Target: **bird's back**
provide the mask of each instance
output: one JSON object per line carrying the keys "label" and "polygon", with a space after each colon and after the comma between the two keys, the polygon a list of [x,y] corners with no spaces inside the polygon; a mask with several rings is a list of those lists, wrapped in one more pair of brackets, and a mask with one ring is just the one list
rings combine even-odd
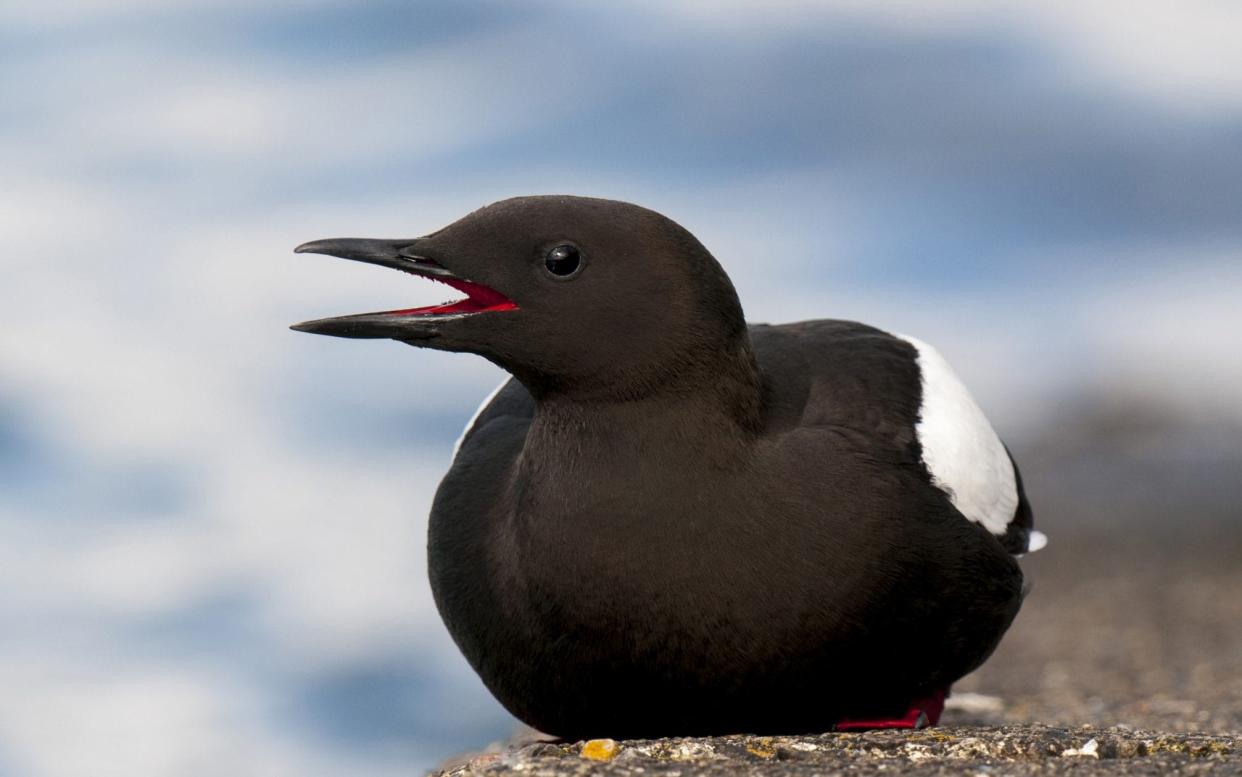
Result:
{"label": "bird's back", "polygon": [[[913,471],[931,487],[926,491],[941,502],[944,497],[960,517],[989,529],[1009,552],[1018,555],[1043,544],[1043,536],[1034,532],[1031,512],[1018,470],[994,431],[940,355],[924,343],[852,321],[814,320],[782,325],[750,325],[751,344],[762,378],[765,440],[780,440],[792,431],[818,438],[828,449],[875,461],[877,479]],[[537,408],[534,399],[518,381],[509,378],[490,394],[465,428],[454,451],[454,463],[486,459],[494,466],[515,459]],[[822,460],[824,476],[829,476],[834,462]]]}

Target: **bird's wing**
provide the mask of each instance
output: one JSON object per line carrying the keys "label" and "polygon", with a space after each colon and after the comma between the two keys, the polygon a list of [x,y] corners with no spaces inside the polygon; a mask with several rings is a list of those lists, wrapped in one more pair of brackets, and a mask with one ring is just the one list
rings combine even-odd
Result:
{"label": "bird's wing", "polygon": [[516,379],[508,378],[487,395],[466,425],[454,446],[452,455],[455,460],[477,434],[495,420],[505,418],[527,422],[534,417],[535,403],[528,391]]}
{"label": "bird's wing", "polygon": [[1044,546],[1044,535],[1034,531],[1030,507],[1009,453],[961,381],[935,349],[916,339],[898,336],[856,322],[823,320],[776,326],[753,326],[751,332],[757,358],[765,378],[766,404],[770,410],[769,429],[796,425],[829,427],[855,436],[867,449],[867,454],[885,460],[890,466],[921,466],[930,480],[965,518],[985,527],[1012,553],[1023,553]]}
{"label": "bird's wing", "polygon": [[1017,465],[1010,455],[1010,460],[1013,468],[1018,499],[1018,504],[1013,518],[1008,525],[1005,533],[1000,539],[1003,546],[1013,554],[1019,555],[1040,550],[1047,544],[1046,534],[1035,529],[1032,510],[1025,493],[1021,474]]}
{"label": "bird's wing", "polygon": [[1041,533],[1033,532],[1033,516],[1023,489],[1019,472],[1010,454],[960,379],[937,350],[916,338],[900,336],[915,347],[922,391],[917,431],[922,451],[922,457],[935,485],[947,493],[955,507],[969,519],[987,528],[1012,553],[1019,554],[1039,549],[1046,541]]}

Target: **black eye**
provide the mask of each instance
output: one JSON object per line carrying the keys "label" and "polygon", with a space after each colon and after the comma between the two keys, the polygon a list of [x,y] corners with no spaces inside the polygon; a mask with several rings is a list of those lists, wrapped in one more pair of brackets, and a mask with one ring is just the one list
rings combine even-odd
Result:
{"label": "black eye", "polygon": [[566,277],[573,275],[580,268],[581,258],[579,249],[573,245],[563,244],[551,249],[545,258],[545,265],[548,271],[555,276]]}

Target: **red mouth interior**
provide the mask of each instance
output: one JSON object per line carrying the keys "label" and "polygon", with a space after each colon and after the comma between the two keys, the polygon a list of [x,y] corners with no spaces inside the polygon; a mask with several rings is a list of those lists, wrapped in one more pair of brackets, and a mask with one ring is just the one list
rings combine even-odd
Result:
{"label": "red mouth interior", "polygon": [[517,309],[517,305],[500,293],[483,285],[462,279],[431,276],[421,276],[450,286],[468,295],[465,299],[428,306],[401,310],[389,311],[388,315],[401,316],[411,316],[491,312]]}

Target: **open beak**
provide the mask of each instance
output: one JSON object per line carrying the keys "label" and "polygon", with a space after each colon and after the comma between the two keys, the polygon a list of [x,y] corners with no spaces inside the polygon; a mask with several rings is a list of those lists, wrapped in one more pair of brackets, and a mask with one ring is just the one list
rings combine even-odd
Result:
{"label": "open beak", "polygon": [[388,338],[398,340],[427,340],[438,336],[440,325],[446,322],[484,313],[516,309],[517,305],[494,289],[458,276],[434,260],[421,254],[418,247],[419,239],[391,240],[353,238],[339,238],[308,242],[297,247],[294,252],[323,254],[392,268],[448,285],[465,294],[465,299],[424,307],[327,318],[295,324],[291,328],[298,331],[349,338]]}

